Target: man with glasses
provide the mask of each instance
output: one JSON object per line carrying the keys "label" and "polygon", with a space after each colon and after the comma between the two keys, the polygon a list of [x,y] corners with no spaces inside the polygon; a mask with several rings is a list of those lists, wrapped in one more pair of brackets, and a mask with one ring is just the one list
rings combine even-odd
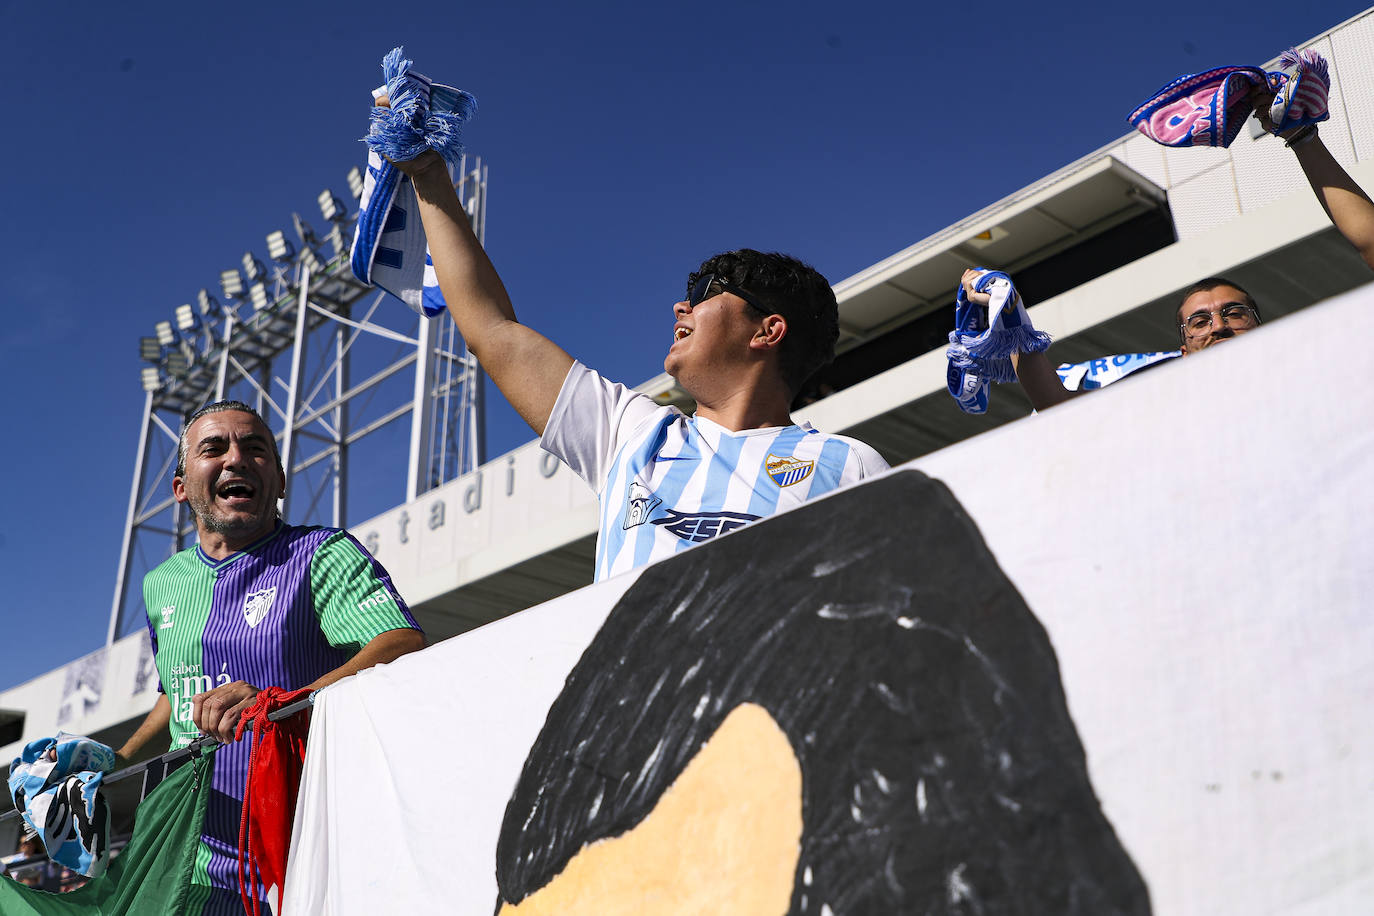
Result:
{"label": "man with glasses", "polygon": [[[1185,290],[1176,314],[1176,319],[1180,342],[1180,355],[1186,356],[1231,339],[1259,326],[1261,321],[1258,307],[1251,295],[1233,281],[1218,277],[1210,277],[1196,282]],[[1012,354],[1012,360],[1018,380],[1035,410],[1043,410],[1084,393],[1084,389],[1071,390],[1066,387],[1045,352]],[[974,291],[973,285],[982,271],[969,268],[960,280],[971,301],[986,305],[991,295]]]}
{"label": "man with glasses", "polygon": [[686,297],[673,306],[672,340],[663,367],[698,404],[692,418],[599,376],[542,335],[519,323],[500,277],[473,234],[440,156],[430,151],[398,165],[413,182],[436,276],[449,310],[469,348],[511,404],[541,437],[541,446],[563,460],[599,494],[600,520],[595,576],[597,580],[652,562],[708,539],[886,469],[888,464],[868,445],[791,422],[790,406],[807,378],[832,359],[838,332],[837,302],[827,280],[811,267],[786,255],[743,249],[710,257],[688,280]]}
{"label": "man with glasses", "polygon": [[1260,324],[1259,310],[1252,297],[1237,285],[1221,278],[1207,278],[1189,287],[1179,308],[1179,329],[1181,349],[1184,354],[1196,352],[1255,328]]}
{"label": "man with glasses", "polygon": [[[1374,269],[1374,202],[1332,155],[1319,136],[1318,124],[1310,124],[1278,132],[1268,114],[1274,93],[1265,87],[1256,87],[1249,99],[1259,124],[1292,151],[1316,199],[1337,231],[1349,242],[1364,262]],[[1260,325],[1259,308],[1251,295],[1232,281],[1218,277],[1208,277],[1185,289],[1176,318],[1180,336],[1180,355],[1189,355],[1244,333]],[[1068,390],[1044,352],[1011,355],[1018,379],[1035,409],[1042,410],[1082,393],[1084,389]],[[972,290],[981,271],[969,269],[960,280],[970,301],[986,305],[991,296]],[[1166,354],[1149,354],[1141,368],[1164,361]]]}

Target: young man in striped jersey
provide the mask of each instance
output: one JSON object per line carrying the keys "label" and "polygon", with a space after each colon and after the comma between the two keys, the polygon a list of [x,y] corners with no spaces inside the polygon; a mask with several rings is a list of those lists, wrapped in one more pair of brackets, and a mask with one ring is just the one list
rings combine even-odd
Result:
{"label": "young man in striped jersey", "polygon": [[518,322],[503,283],[472,232],[439,155],[429,152],[399,166],[413,180],[438,282],[452,316],[472,352],[508,400],[542,438],[542,447],[561,458],[599,494],[601,512],[595,578],[600,579],[665,557],[696,543],[881,471],[888,467],[878,453],[863,443],[791,423],[789,407],[805,379],[831,359],[838,334],[837,303],[826,279],[796,258],[744,249],[711,257],[689,278],[687,296],[673,307],[673,339],[663,366],[698,403],[693,418],[602,378],[545,337]]}
{"label": "young man in striped jersey", "polygon": [[237,874],[238,834],[248,746],[234,741],[235,727],[262,687],[319,688],[368,667],[424,647],[424,637],[383,568],[350,536],[339,529],[294,527],[281,522],[276,507],[285,490],[285,475],[272,433],[256,412],[241,402],[220,401],[193,414],[183,428],[172,491],[177,501],[188,505],[195,518],[199,543],[161,564],[144,578],[144,598],[161,691],[153,710],[117,755],[127,760],[156,735],[170,729],[173,749],[187,745],[201,732],[228,743],[216,753],[211,795],[192,883],[205,914],[242,913]]}

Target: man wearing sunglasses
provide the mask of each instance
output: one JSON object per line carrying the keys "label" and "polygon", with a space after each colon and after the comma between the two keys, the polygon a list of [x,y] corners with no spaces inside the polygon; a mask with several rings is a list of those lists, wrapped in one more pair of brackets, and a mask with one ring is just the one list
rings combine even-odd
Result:
{"label": "man wearing sunglasses", "polygon": [[886,469],[886,462],[868,445],[791,422],[789,407],[806,378],[832,359],[838,332],[837,304],[828,282],[816,270],[791,257],[745,249],[713,256],[689,277],[686,297],[673,306],[672,340],[663,366],[698,403],[692,418],[599,376],[545,337],[518,322],[501,279],[472,232],[440,156],[429,152],[398,166],[412,178],[440,290],[469,348],[514,408],[540,434],[543,447],[563,460],[598,493],[601,508],[595,577],[599,579],[634,568]]}

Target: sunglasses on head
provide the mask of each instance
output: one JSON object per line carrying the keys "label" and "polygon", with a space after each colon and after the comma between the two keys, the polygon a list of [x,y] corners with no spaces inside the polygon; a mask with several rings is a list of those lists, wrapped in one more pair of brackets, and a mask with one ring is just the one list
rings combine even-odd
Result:
{"label": "sunglasses on head", "polygon": [[742,299],[753,308],[766,314],[770,311],[764,308],[754,296],[716,274],[708,273],[702,275],[692,284],[688,294],[688,302],[691,308],[695,308],[702,302],[711,297],[710,290],[713,285]]}

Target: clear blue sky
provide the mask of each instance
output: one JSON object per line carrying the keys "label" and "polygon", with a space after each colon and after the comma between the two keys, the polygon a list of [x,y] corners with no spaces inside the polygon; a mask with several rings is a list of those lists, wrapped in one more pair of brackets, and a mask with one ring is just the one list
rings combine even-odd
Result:
{"label": "clear blue sky", "polygon": [[[0,653],[0,688],[12,686],[103,645],[142,408],[136,342],[249,249],[264,254],[263,236],[299,212],[318,223],[315,195],[326,186],[345,193],[344,173],[362,160],[368,89],[380,82],[380,57],[400,44],[422,72],[473,91],[482,106],[465,139],[491,165],[488,247],[524,320],[603,373],[633,384],[657,374],[671,335],[670,308],[694,265],[715,251],[746,246],[795,252],[836,282],[1126,133],[1125,114],[1159,86],[1179,74],[1226,64],[1258,64],[1348,18],[1357,8],[1326,1],[1260,6],[1241,2],[1104,4],[801,2],[561,2],[316,4],[32,3],[0,0],[0,68],[7,91],[2,172],[6,218],[0,221],[0,384],[7,396],[0,472],[8,493],[0,526],[0,578],[7,586]],[[489,407],[490,455],[531,438],[502,404]]]}

